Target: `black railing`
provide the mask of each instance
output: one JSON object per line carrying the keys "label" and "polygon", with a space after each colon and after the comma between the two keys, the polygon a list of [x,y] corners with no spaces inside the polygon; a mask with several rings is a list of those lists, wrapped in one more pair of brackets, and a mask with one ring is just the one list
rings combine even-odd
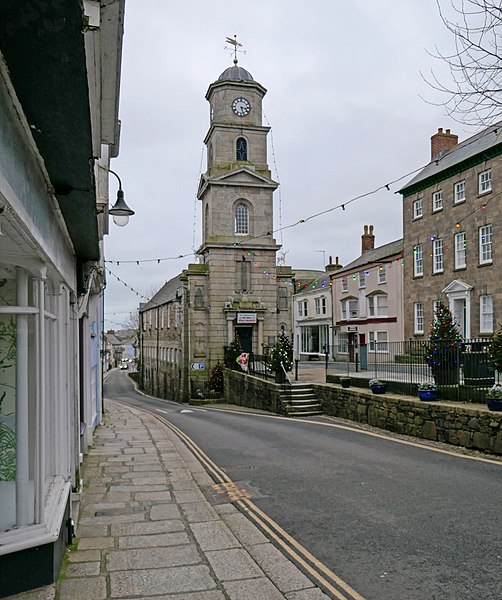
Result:
{"label": "black railing", "polygon": [[243,352],[234,350],[229,348],[225,348],[225,366],[230,369],[241,372],[247,372],[251,374],[266,378],[275,378],[275,373],[270,370],[269,365],[269,359],[268,355],[259,355],[251,352],[247,354],[247,361],[244,369],[240,358]]}
{"label": "black railing", "polygon": [[333,362],[328,363],[327,376],[351,376],[351,384],[366,386],[369,379],[375,378],[385,381],[388,385],[388,389],[414,395],[419,384],[424,381],[434,381],[440,390],[442,398],[472,402],[484,402],[486,391],[495,383],[495,373],[489,364],[488,348],[489,340],[485,339],[457,340],[434,340],[394,342],[376,342],[359,346],[346,344],[334,347],[332,354]]}

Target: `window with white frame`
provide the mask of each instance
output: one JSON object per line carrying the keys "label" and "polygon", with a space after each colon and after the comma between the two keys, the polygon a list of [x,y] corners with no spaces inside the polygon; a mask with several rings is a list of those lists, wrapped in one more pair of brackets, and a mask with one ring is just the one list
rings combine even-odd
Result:
{"label": "window with white frame", "polygon": [[491,168],[482,172],[478,176],[478,190],[479,194],[490,192],[492,189],[492,177]]}
{"label": "window with white frame", "polygon": [[343,277],[341,281],[341,286],[342,292],[348,292],[348,282],[347,277]]}
{"label": "window with white frame", "polygon": [[419,303],[414,303],[414,334],[424,334],[424,317],[423,304],[418,302]]}
{"label": "window with white frame", "polygon": [[301,317],[307,317],[308,315],[308,302],[307,300],[303,300],[298,302],[298,316]]}
{"label": "window with white frame", "polygon": [[388,353],[389,349],[388,344],[388,331],[369,331],[369,352],[373,352],[377,353],[380,352],[384,353]]}
{"label": "window with white frame", "polygon": [[413,219],[417,219],[422,217],[423,215],[423,200],[424,199],[420,198],[413,202]]}
{"label": "window with white frame", "polygon": [[163,306],[160,308],[161,314],[161,324],[160,322],[161,329],[164,329],[164,324],[165,310],[165,306]]}
{"label": "window with white frame", "polygon": [[464,231],[459,233],[455,234],[454,238],[455,246],[455,268],[457,269],[466,267],[466,235]]}
{"label": "window with white frame", "polygon": [[432,193],[432,211],[435,212],[443,209],[443,204],[442,189]]}
{"label": "window with white frame", "polygon": [[492,228],[491,224],[479,227],[479,263],[483,264],[492,263]]}
{"label": "window with white frame", "polygon": [[326,315],[327,311],[326,297],[321,297],[320,300],[320,314],[322,315]]}
{"label": "window with white frame", "polygon": [[340,353],[348,353],[348,333],[344,332],[342,332],[338,334],[337,339],[337,351]]}
{"label": "window with white frame", "polygon": [[320,298],[315,298],[314,303],[315,301],[315,313],[316,315],[320,315],[321,311],[321,305]]}
{"label": "window with white frame", "polygon": [[368,297],[368,316],[372,317],[381,316],[388,316],[388,298],[386,294],[376,294]]}
{"label": "window with white frame", "polygon": [[433,242],[433,273],[439,273],[443,272],[444,264],[444,260],[443,239],[434,239]]}
{"label": "window with white frame", "polygon": [[466,197],[465,192],[465,179],[454,184],[454,204],[457,204],[465,201]]}
{"label": "window with white frame", "polygon": [[243,202],[239,202],[235,208],[235,233],[239,235],[247,235],[249,232],[249,222],[248,207]]}
{"label": "window with white frame", "polygon": [[386,283],[386,265],[383,265],[379,266],[377,271],[378,273],[378,284],[381,284]]}
{"label": "window with white frame", "polygon": [[358,304],[358,299],[347,299],[342,301],[341,300],[341,304],[342,320],[357,319],[359,315]]}
{"label": "window with white frame", "polygon": [[413,252],[413,260],[414,258],[413,267],[413,273],[415,277],[423,276],[423,248],[422,244],[414,245]]}
{"label": "window with white frame", "polygon": [[359,287],[360,289],[366,287],[366,276],[365,271],[360,271],[358,275]]}
{"label": "window with white frame", "polygon": [[480,298],[480,333],[493,333],[493,301],[491,295],[481,295]]}

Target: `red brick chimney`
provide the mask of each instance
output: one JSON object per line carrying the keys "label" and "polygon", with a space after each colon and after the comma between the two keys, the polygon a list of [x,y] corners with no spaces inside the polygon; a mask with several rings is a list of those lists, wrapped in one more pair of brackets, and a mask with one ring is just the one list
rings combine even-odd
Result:
{"label": "red brick chimney", "polygon": [[369,233],[368,231],[368,227],[366,224],[364,227],[364,232],[361,237],[361,241],[362,253],[364,253],[369,250],[374,250],[374,245],[375,237],[373,233],[373,229],[374,229],[373,225],[369,225]]}
{"label": "red brick chimney", "polygon": [[435,159],[440,152],[446,149],[452,148],[454,146],[458,144],[458,136],[450,133],[450,129],[446,129],[444,133],[442,128],[438,128],[438,132],[431,137],[431,160]]}

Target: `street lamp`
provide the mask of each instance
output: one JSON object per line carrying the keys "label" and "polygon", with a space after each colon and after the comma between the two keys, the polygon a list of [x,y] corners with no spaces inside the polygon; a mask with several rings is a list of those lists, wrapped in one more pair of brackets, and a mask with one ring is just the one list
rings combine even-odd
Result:
{"label": "street lamp", "polygon": [[122,227],[128,224],[129,220],[129,217],[135,214],[133,210],[128,207],[124,199],[124,195],[120,178],[115,172],[109,169],[105,169],[110,173],[114,175],[117,179],[119,183],[119,188],[117,192],[117,199],[115,204],[108,211],[110,215],[112,215],[114,223],[118,226]]}

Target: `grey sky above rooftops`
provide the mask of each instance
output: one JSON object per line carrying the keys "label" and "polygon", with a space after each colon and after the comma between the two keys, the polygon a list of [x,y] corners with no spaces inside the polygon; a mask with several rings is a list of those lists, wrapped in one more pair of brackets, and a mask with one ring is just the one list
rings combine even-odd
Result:
{"label": "grey sky above rooftops", "polygon": [[[395,193],[430,161],[430,137],[440,128],[449,128],[463,140],[475,133],[445,117],[443,109],[419,98],[440,101],[420,75],[434,71],[446,77],[445,69],[427,53],[437,45],[445,52],[452,51],[452,41],[440,21],[435,0],[382,0],[378,2],[323,0],[307,3],[301,0],[258,0],[242,8],[225,0],[187,0],[181,4],[159,0],[127,0],[126,8],[120,110],[122,125],[120,156],[110,165],[121,177],[127,203],[136,213],[124,229],[112,225],[104,244],[108,271],[105,301],[105,329],[122,327],[129,314],[190,263],[201,238],[200,204],[196,199],[197,185],[207,165],[203,140],[209,126],[209,106],[204,97],[209,85],[234,64],[231,49],[225,49],[225,39],[236,34],[247,54],[238,54],[239,65],[268,90],[264,100],[264,125],[270,125],[268,162],[274,179],[282,184],[275,193],[275,239],[282,245],[286,264],[298,269],[324,270],[323,257],[338,256],[344,266],[359,257],[364,224],[373,224],[376,248],[402,237],[402,198]],[[116,193],[113,179],[109,187],[112,199]]]}

